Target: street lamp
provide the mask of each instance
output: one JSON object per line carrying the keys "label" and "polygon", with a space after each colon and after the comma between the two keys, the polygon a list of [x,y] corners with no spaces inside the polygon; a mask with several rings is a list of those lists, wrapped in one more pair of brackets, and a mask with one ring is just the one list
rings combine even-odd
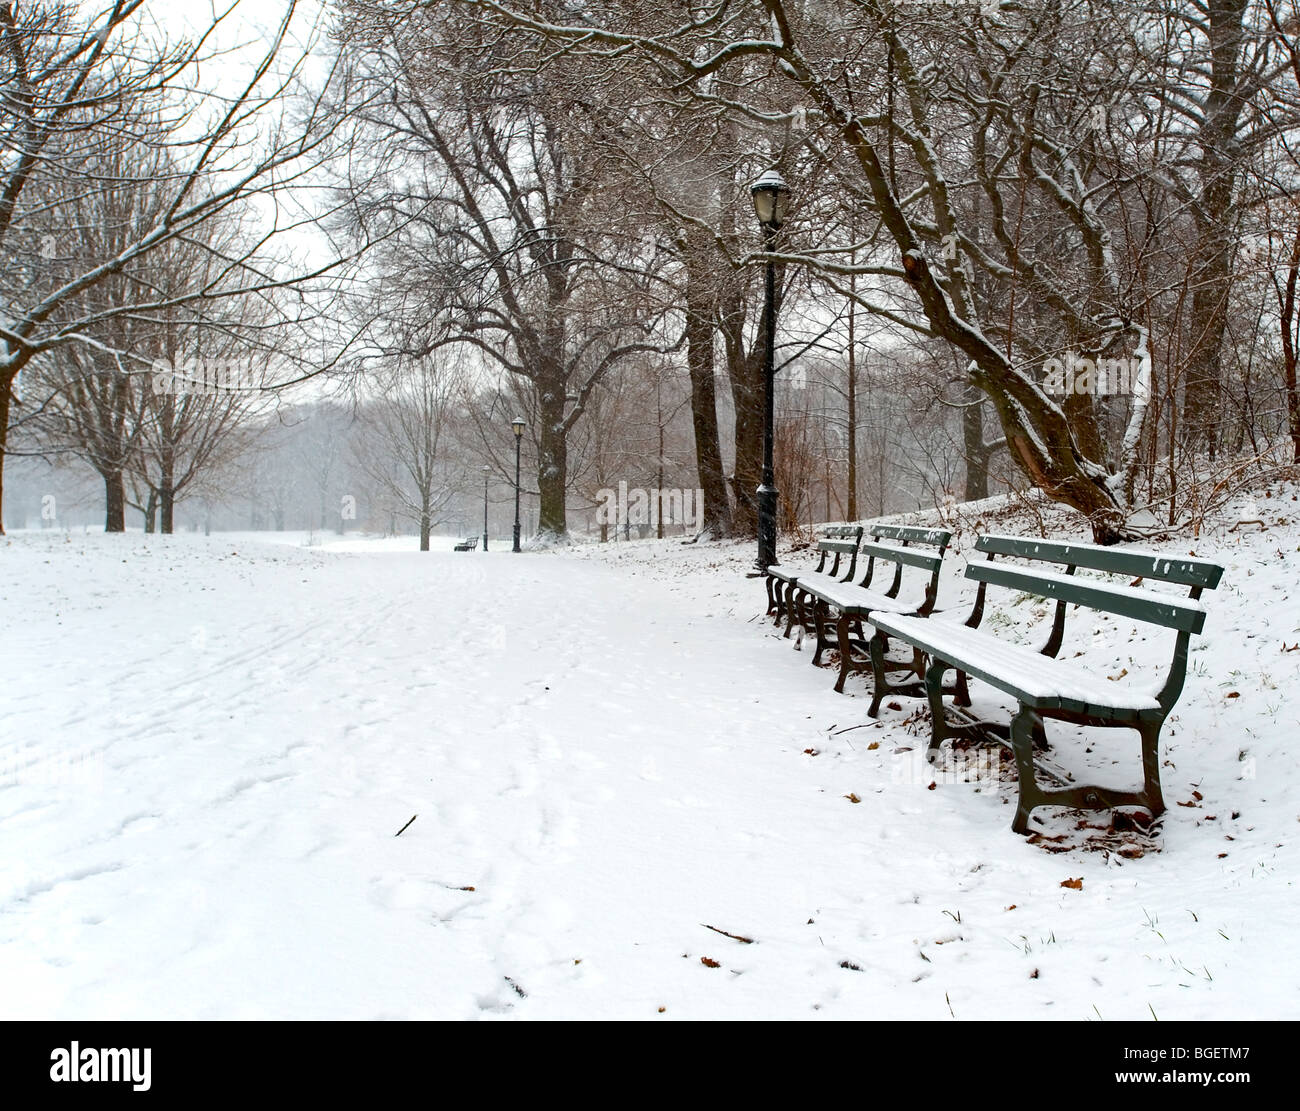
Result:
{"label": "street lamp", "polygon": [[760,573],[776,563],[776,546],[778,493],[775,485],[774,466],[774,385],[775,363],[775,239],[785,220],[788,186],[776,169],[770,169],[751,185],[751,194],[756,215],[762,229],[764,246],[767,257],[765,265],[765,400],[762,480],[757,492],[758,516],[758,552],[756,566]]}
{"label": "street lamp", "polygon": [[485,553],[488,549],[488,483],[491,470],[490,466],[485,464],[482,469],[484,480],[484,515],[483,538],[483,549]]}
{"label": "street lamp", "polygon": [[521,551],[520,544],[520,450],[522,438],[526,426],[523,419],[516,418],[511,422],[516,440],[515,510],[515,514],[513,530],[513,551],[517,553]]}

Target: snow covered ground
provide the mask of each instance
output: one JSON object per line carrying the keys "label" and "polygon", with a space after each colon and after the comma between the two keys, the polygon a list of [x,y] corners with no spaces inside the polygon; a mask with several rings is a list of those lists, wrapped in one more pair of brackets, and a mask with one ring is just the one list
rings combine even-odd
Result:
{"label": "snow covered ground", "polygon": [[[901,700],[870,724],[863,679],[845,696],[760,618],[762,586],[744,577],[750,546],[641,542],[543,554],[412,552],[413,544],[336,538],[314,548],[243,535],[157,537],[24,533],[0,542],[0,1018],[991,1018],[1128,1019],[1297,1017],[1300,964],[1292,949],[1296,899],[1300,648],[1300,504],[1276,488],[1257,525],[1165,545],[1228,565],[1164,749],[1168,815],[1155,833],[1109,828],[1107,816],[1042,811],[1031,840],[1010,833],[1012,790],[998,761],[960,752],[931,770],[919,702]],[[1123,624],[1077,615],[1067,642],[1089,665],[1148,679],[1166,647]],[[1140,774],[1135,735],[1059,743],[1051,759],[1126,786]],[[1013,636],[1036,611],[1006,594],[995,621]],[[992,712],[995,698],[975,687],[977,706]],[[956,568],[946,600],[962,592]]]}

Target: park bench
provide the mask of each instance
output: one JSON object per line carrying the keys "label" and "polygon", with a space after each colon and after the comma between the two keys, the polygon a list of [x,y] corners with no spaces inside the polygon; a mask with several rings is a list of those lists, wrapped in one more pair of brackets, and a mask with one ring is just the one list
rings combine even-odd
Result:
{"label": "park bench", "polygon": [[[858,558],[867,557],[868,563],[861,582],[827,580],[799,574],[792,589],[792,619],[817,638],[812,663],[819,664],[824,650],[837,644],[840,654],[840,672],[834,690],[842,693],[848,674],[872,668],[868,640],[861,623],[872,611],[879,610],[925,616],[934,611],[943,556],[952,535],[944,530],[877,524],[870,529],[871,540],[861,545]],[[913,672],[920,665],[919,656],[909,662],[885,661],[886,670]]]}
{"label": "park bench", "polygon": [[[817,566],[812,569],[781,565],[766,567],[765,578],[768,597],[767,614],[773,617],[778,627],[783,619],[788,620],[784,636],[789,636],[792,624],[788,618],[792,613],[790,591],[796,579],[801,575],[824,576],[836,581],[842,578],[850,579],[855,575],[857,555],[863,533],[862,525],[830,526],[817,546],[820,557]],[[847,555],[847,568],[841,572],[841,565]]]}
{"label": "park bench", "polygon": [[453,551],[472,551],[476,550],[479,542],[478,534],[464,539],[457,543],[454,547]]}
{"label": "park bench", "polygon": [[[932,712],[931,761],[945,737],[975,734],[1009,740],[1016,762],[1019,792],[1013,830],[1026,834],[1031,810],[1048,804],[1104,810],[1118,806],[1143,806],[1156,818],[1165,810],[1160,786],[1158,745],[1161,728],[1181,693],[1186,673],[1190,636],[1202,630],[1206,614],[1199,595],[1218,586],[1223,568],[1207,561],[1111,547],[1000,536],[979,537],[975,550],[988,558],[969,563],[965,577],[979,583],[973,608],[965,622],[878,612],[868,618],[875,631],[870,646],[873,657],[883,656],[890,639],[899,640],[927,659],[923,688]],[[1066,611],[1070,604],[1176,632],[1170,667],[1158,691],[1122,684],[1081,665],[1056,658],[1064,642]],[[1047,747],[1044,718],[1085,726],[1131,728],[1139,733],[1144,776],[1141,791],[1120,791],[1096,786],[1042,787],[1036,773],[1033,746]],[[1042,648],[1008,642],[981,628],[988,586],[1007,588],[1056,605],[1051,627]],[[983,681],[1019,703],[1010,723],[984,721],[944,705],[944,693],[957,693],[956,705],[969,705],[965,676]],[[1190,588],[1187,597],[1140,588],[1143,579]],[[1065,571],[998,561],[1005,559],[1064,565]],[[1131,580],[1123,582],[1074,574],[1081,569]],[[956,688],[943,688],[943,675],[950,670],[958,672]],[[878,686],[869,714],[876,715],[883,692]]]}

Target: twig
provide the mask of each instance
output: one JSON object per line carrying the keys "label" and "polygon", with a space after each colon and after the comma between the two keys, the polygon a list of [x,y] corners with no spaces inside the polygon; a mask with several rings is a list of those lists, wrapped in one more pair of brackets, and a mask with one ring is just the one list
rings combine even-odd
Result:
{"label": "twig", "polygon": [[419,814],[414,814],[402,828],[398,830],[394,837],[399,836],[415,821]]}
{"label": "twig", "polygon": [[701,923],[703,927],[712,931],[728,937],[739,942],[746,944],[754,944],[754,939],[730,933],[707,924]]}

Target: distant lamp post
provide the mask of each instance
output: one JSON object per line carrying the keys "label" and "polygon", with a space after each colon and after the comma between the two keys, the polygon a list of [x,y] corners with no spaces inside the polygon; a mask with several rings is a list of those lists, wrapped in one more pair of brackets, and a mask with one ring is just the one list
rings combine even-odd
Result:
{"label": "distant lamp post", "polygon": [[765,400],[762,480],[757,492],[758,518],[758,552],[756,567],[761,571],[776,564],[776,547],[778,492],[775,485],[774,464],[774,385],[775,363],[775,239],[785,220],[788,186],[776,169],[770,169],[750,186],[754,209],[763,233],[764,249],[768,256],[765,266]]}
{"label": "distant lamp post", "polygon": [[484,514],[483,537],[483,550],[487,552],[489,539],[488,532],[488,483],[491,470],[490,466],[485,464],[482,469],[484,480]]}
{"label": "distant lamp post", "polygon": [[522,438],[526,425],[522,418],[516,418],[511,422],[516,441],[515,509],[513,532],[513,551],[517,553],[521,551],[520,542],[521,529],[520,522],[520,451]]}

